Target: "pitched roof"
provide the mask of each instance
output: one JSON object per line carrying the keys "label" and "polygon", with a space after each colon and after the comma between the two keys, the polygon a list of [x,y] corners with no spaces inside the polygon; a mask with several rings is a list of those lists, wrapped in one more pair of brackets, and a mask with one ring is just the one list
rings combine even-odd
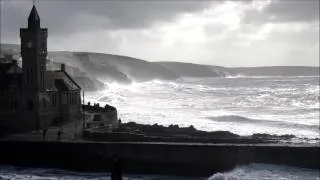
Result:
{"label": "pitched roof", "polygon": [[22,76],[21,69],[17,64],[13,63],[0,63],[0,89],[19,88],[21,87],[22,83]]}
{"label": "pitched roof", "polygon": [[75,90],[79,90],[82,88],[64,71],[47,71],[46,74],[46,89],[52,91],[64,91]]}
{"label": "pitched roof", "polygon": [[[55,91],[66,91],[79,90],[82,88],[64,71],[46,71],[46,90]],[[16,88],[20,88],[22,84],[22,71],[20,67],[15,63],[0,63],[0,89]]]}
{"label": "pitched roof", "polygon": [[11,63],[0,63],[0,77],[1,79],[2,75],[6,74],[8,70],[12,67],[13,64]]}
{"label": "pitched roof", "polygon": [[71,90],[68,85],[67,85],[63,79],[55,79],[54,83],[56,88],[61,91],[67,91]]}
{"label": "pitched roof", "polygon": [[22,73],[22,69],[14,62],[9,62],[11,63],[4,62],[6,63],[0,63],[0,79],[3,75],[8,74]]}

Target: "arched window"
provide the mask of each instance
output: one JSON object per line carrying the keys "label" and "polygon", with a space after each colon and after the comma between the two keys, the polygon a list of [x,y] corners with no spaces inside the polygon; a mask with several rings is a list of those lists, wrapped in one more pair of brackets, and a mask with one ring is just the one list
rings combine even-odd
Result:
{"label": "arched window", "polygon": [[18,101],[12,101],[11,104],[11,110],[17,110],[18,105],[17,102]]}
{"label": "arched window", "polygon": [[27,109],[29,110],[33,110],[33,103],[30,99],[27,103]]}
{"label": "arched window", "polygon": [[53,97],[53,106],[56,106],[57,98],[57,96],[54,92]]}
{"label": "arched window", "polygon": [[17,109],[18,108],[18,104],[17,101],[14,101],[14,109]]}
{"label": "arched window", "polygon": [[33,73],[33,68],[30,68],[30,84],[33,84],[34,83],[34,79],[32,78],[34,78]]}
{"label": "arched window", "polygon": [[46,100],[43,100],[43,108],[46,109]]}
{"label": "arched window", "polygon": [[28,85],[30,82],[30,68],[27,68],[26,71],[26,75],[27,81],[26,79]]}

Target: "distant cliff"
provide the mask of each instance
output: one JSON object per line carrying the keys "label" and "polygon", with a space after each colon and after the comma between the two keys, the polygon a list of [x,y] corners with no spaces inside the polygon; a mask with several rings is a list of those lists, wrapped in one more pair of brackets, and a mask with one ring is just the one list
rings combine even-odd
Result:
{"label": "distant cliff", "polygon": [[206,65],[194,64],[190,63],[174,62],[156,62],[159,64],[176,73],[182,77],[199,77],[232,76],[240,75],[247,76],[319,76],[319,67],[297,66],[280,66],[258,67],[238,67],[230,68],[218,66]]}
{"label": "distant cliff", "polygon": [[233,68],[229,68],[229,70],[230,74],[235,75],[239,75],[239,74],[247,76],[319,76],[319,67],[298,66],[271,66],[269,67],[249,67]]}
{"label": "distant cliff", "polygon": [[227,69],[223,67],[206,65],[195,64],[191,63],[173,62],[157,62],[157,64],[159,64],[168,69],[174,72],[180,76],[181,77],[219,77],[229,75],[228,69]]}
{"label": "distant cliff", "polygon": [[[51,70],[60,68],[61,63],[66,63],[66,70],[85,90],[90,91],[100,90],[108,87],[103,82],[107,83],[111,82],[124,83],[131,83],[132,81],[141,82],[157,79],[162,80],[174,80],[186,77],[220,77],[241,75],[248,76],[319,76],[319,67],[306,67],[294,66],[272,67],[259,67],[229,68],[217,66],[177,62],[152,62],[124,56],[98,53],[80,52],[55,51],[48,53],[47,69]],[[0,49],[2,54],[8,54],[13,55],[15,59],[20,59],[20,45],[8,44],[1,44]]]}

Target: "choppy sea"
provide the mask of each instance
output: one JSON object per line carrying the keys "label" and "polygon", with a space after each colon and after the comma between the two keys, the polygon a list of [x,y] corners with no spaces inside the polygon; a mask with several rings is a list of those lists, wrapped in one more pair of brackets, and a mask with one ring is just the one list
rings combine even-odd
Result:
{"label": "choppy sea", "polygon": [[129,85],[120,85],[116,83],[108,84],[109,88],[103,91],[86,93],[86,101],[94,102],[103,105],[107,103],[116,106],[119,112],[119,116],[123,122],[133,121],[138,123],[147,124],[153,124],[157,123],[163,125],[177,124],[180,126],[188,126],[193,125],[195,128],[208,131],[227,130],[240,135],[250,135],[256,133],[263,133],[279,135],[287,134],[291,134],[297,137],[294,141],[301,142],[313,142],[319,140],[319,77],[303,77],[299,76],[291,77],[251,77],[235,76],[237,77],[217,78],[188,78],[175,81],[164,81],[156,80],[142,83],[136,82]]}

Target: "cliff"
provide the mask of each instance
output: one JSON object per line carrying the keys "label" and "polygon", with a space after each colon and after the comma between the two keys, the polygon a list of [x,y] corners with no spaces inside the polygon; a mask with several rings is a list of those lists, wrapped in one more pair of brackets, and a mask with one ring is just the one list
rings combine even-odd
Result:
{"label": "cliff", "polygon": [[[253,67],[229,68],[217,66],[177,62],[150,62],[130,57],[109,54],[82,52],[55,51],[53,52],[48,52],[47,69],[59,69],[61,63],[65,63],[67,72],[87,91],[95,91],[107,88],[107,83],[115,82],[120,83],[142,82],[156,79],[161,80],[176,80],[181,78],[190,77],[200,78],[205,77],[220,77],[241,75],[246,76],[319,76],[319,67],[306,67],[294,66],[272,67]],[[20,46],[11,44],[1,44],[0,49],[2,54],[9,54],[13,55],[15,59],[20,59],[20,63],[21,65],[20,50]]]}

